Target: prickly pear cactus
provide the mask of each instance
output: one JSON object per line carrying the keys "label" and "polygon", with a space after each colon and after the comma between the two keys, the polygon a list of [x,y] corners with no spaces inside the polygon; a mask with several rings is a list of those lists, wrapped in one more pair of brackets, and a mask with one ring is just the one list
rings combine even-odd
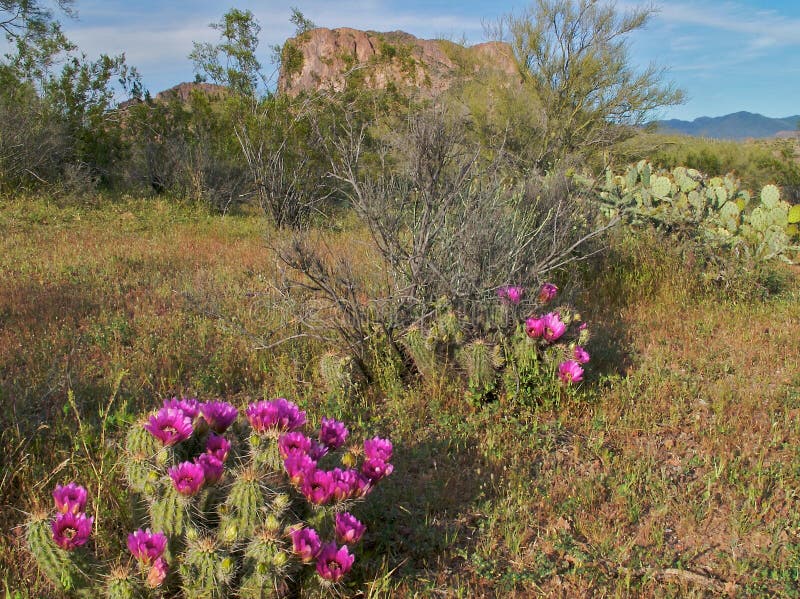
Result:
{"label": "prickly pear cactus", "polygon": [[605,183],[597,196],[608,215],[622,215],[629,224],[635,226],[647,223],[666,230],[696,237],[718,248],[739,248],[756,261],[776,259],[789,260],[789,256],[798,251],[797,238],[800,231],[800,209],[796,209],[780,199],[780,191],[776,185],[766,185],[758,195],[758,201],[753,201],[748,191],[741,188],[739,181],[731,173],[721,177],[708,178],[695,170],[677,166],[674,170],[654,172],[646,160],[628,167],[623,176],[614,176],[610,171],[606,173]]}

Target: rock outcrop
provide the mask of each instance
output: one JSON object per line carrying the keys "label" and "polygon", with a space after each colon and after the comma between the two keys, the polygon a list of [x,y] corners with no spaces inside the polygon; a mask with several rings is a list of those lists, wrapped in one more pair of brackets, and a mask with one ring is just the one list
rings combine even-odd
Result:
{"label": "rock outcrop", "polygon": [[340,92],[348,82],[370,89],[386,89],[393,85],[396,89],[417,90],[426,95],[435,95],[449,88],[456,81],[478,76],[486,72],[498,72],[509,81],[520,80],[520,74],[510,46],[501,42],[490,42],[467,47],[445,40],[422,40],[404,32],[382,33],[345,28],[332,29],[318,28],[286,41],[278,84],[278,91],[295,97],[298,93],[329,89]]}

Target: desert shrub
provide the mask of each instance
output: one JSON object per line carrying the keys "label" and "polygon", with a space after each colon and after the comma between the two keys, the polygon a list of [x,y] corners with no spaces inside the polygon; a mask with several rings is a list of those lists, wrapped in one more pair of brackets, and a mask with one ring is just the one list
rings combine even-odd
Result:
{"label": "desert shrub", "polygon": [[241,160],[237,141],[233,132],[237,103],[235,98],[215,98],[199,90],[193,90],[186,101],[177,95],[135,104],[129,107],[124,115],[131,152],[125,167],[128,185],[203,203],[219,211],[223,212],[249,199],[251,187],[245,167]]}
{"label": "desert shrub", "polygon": [[40,568],[58,588],[80,597],[160,597],[182,591],[185,597],[272,597],[295,596],[300,592],[333,591],[352,566],[355,558],[348,547],[358,542],[367,528],[348,511],[393,470],[391,441],[375,437],[358,446],[348,446],[348,430],[343,423],[323,417],[315,440],[303,434],[307,414],[286,399],[253,402],[246,407],[247,424],[238,418],[238,410],[227,402],[172,398],[156,413],[130,426],[121,465],[125,472],[138,529],[127,536],[127,552],[121,556],[96,558],[85,548],[92,534],[93,517],[87,515],[87,490],[76,484],[58,485],[53,493],[57,513],[52,519],[48,510],[34,515],[27,525],[27,543]]}
{"label": "desert shrub", "polygon": [[317,112],[319,108],[315,102],[302,100],[295,102],[283,97],[268,96],[261,101],[253,112],[240,120],[236,127],[236,134],[247,169],[256,200],[267,217],[279,228],[299,228],[307,224],[312,216],[317,213],[332,193],[330,182],[327,176],[327,166],[320,137],[326,134],[324,128],[320,128]]}
{"label": "desert shrub", "polygon": [[4,87],[0,95],[0,191],[9,192],[38,188],[57,183],[69,155],[69,146],[65,129],[53,116],[46,105],[36,94],[34,88],[4,78],[0,75]]}
{"label": "desert shrub", "polygon": [[[331,137],[332,175],[341,183],[353,209],[369,233],[377,268],[385,277],[379,290],[369,289],[343,257],[327,254],[324,246],[299,237],[282,249],[282,260],[303,277],[301,286],[330,307],[325,319],[312,323],[339,334],[367,370],[369,340],[379,333],[392,348],[408,357],[407,335],[417,329],[427,335],[444,312],[452,315],[463,335],[457,342],[464,345],[485,337],[495,328],[496,289],[511,284],[535,288],[547,276],[594,251],[593,241],[610,225],[597,225],[591,204],[574,190],[571,178],[557,172],[517,181],[508,173],[501,148],[488,153],[467,140],[468,121],[440,105],[412,112],[408,118],[392,126],[370,127],[347,120],[336,136]],[[425,370],[416,360],[410,360],[420,372]]]}

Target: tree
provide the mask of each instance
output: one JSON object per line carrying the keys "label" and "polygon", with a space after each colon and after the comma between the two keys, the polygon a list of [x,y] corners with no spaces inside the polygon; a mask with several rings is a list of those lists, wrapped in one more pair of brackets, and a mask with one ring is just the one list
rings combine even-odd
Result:
{"label": "tree", "polygon": [[504,16],[488,31],[493,38],[510,43],[520,67],[524,89],[534,94],[541,107],[540,123],[541,135],[537,166],[547,168],[569,156],[582,156],[605,148],[631,135],[631,126],[641,125],[656,108],[682,103],[684,94],[670,85],[662,85],[663,70],[652,64],[640,72],[634,71],[628,49],[627,35],[644,27],[656,11],[651,5],[620,14],[611,3],[600,0],[537,0],[521,13]]}
{"label": "tree", "polygon": [[233,8],[224,14],[220,22],[210,24],[210,27],[220,32],[221,42],[217,44],[193,42],[194,49],[188,57],[193,61],[195,71],[206,76],[215,83],[229,87],[232,91],[246,97],[255,97],[261,77],[261,65],[256,56],[261,27],[251,11]]}

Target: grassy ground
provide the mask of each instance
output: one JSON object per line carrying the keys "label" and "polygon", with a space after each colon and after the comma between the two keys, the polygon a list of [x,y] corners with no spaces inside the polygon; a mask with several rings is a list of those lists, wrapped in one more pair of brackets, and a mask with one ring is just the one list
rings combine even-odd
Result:
{"label": "grassy ground", "polygon": [[[522,597],[532,596],[800,596],[800,344],[800,285],[789,272],[782,292],[766,299],[742,286],[735,295],[696,284],[698,274],[675,254],[644,242],[626,241],[594,267],[578,306],[593,322],[591,377],[577,396],[550,410],[498,401],[479,409],[468,405],[459,386],[447,379],[403,386],[390,377],[349,401],[324,391],[313,363],[323,345],[304,341],[260,351],[252,349],[293,306],[273,288],[278,265],[270,246],[281,237],[254,215],[214,217],[199,209],[132,200],[62,208],[40,200],[14,200],[0,207],[0,526],[0,577],[14,598],[55,596],[24,550],[21,527],[27,511],[50,501],[49,490],[58,482],[81,480],[97,498],[97,547],[117,546],[130,523],[116,462],[118,436],[127,422],[165,397],[184,392],[245,403],[252,398],[286,396],[312,410],[347,419],[356,434],[387,435],[396,443],[395,471],[358,511],[370,528],[347,591],[373,596]],[[357,242],[363,233],[347,228],[329,235],[331,245],[368,258]],[[224,327],[215,313],[237,319]]]}

